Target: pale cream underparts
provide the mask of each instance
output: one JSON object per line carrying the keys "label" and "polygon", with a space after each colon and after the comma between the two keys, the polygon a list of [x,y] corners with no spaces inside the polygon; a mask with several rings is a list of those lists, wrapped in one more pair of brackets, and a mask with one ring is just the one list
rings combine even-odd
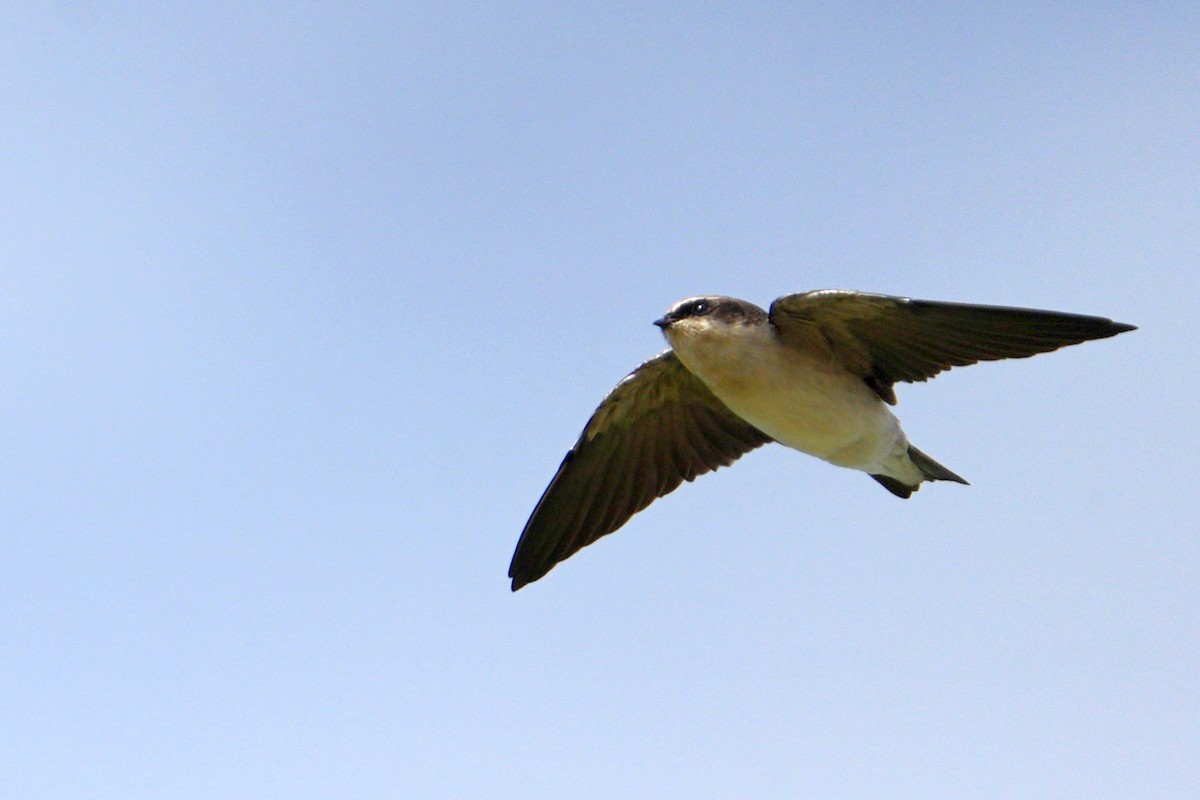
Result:
{"label": "pale cream underparts", "polygon": [[677,357],[732,411],[780,443],[836,465],[875,474],[884,474],[914,487],[925,478],[908,457],[908,443],[897,418],[861,377],[851,373],[825,353],[803,351],[781,344],[770,324],[725,324],[702,316],[677,321],[665,333]]}

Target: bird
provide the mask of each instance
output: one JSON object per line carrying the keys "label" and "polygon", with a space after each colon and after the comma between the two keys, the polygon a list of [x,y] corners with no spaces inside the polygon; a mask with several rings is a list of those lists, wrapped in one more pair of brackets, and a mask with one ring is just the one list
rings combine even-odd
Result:
{"label": "bird", "polygon": [[775,299],[766,311],[752,303],[728,296],[695,296],[676,302],[656,324],[670,347],[639,366],[618,383],[596,409],[539,500],[522,531],[508,570],[512,592],[538,579],[580,549],[613,532],[659,497],[768,443],[775,442],[841,467],[865,472],[895,496],[908,499],[925,481],[968,482],[909,443],[891,407],[897,404],[895,383],[926,381],[946,369],[987,361],[1025,357],[1137,329],[1107,318],[1025,308],[944,302],[837,289],[788,294]]}

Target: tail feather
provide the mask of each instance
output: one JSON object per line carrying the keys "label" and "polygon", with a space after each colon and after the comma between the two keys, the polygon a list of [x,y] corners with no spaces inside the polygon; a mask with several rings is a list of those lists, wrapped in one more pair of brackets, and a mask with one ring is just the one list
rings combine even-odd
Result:
{"label": "tail feather", "polygon": [[917,487],[908,485],[892,477],[880,474],[871,474],[870,476],[895,495],[901,498],[906,499],[910,497]]}
{"label": "tail feather", "polygon": [[926,454],[910,444],[908,450],[910,460],[923,474],[929,480],[952,481],[969,486],[968,481],[934,460]]}
{"label": "tail feather", "polygon": [[[934,460],[916,447],[909,445],[908,450],[908,456],[913,465],[922,473],[924,480],[929,481],[951,481],[963,484],[969,484],[966,480]],[[915,485],[910,485],[890,476],[879,474],[871,474],[873,478],[896,496],[907,499],[919,488],[919,482]]]}

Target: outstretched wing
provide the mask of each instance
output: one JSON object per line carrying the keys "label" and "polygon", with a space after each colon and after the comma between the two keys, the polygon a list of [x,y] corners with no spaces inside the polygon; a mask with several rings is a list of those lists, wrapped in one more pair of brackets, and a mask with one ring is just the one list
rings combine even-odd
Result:
{"label": "outstretched wing", "polygon": [[772,305],[768,316],[785,343],[799,348],[824,350],[865,380],[887,403],[896,404],[893,383],[924,381],[949,368],[989,360],[1027,357],[1085,341],[1113,336],[1136,327],[1104,318],[1030,309],[926,301],[845,290],[824,290],[781,296]]}
{"label": "outstretched wing", "polygon": [[509,570],[513,591],[545,575],[553,566],[599,538],[620,528],[630,517],[687,480],[733,462],[749,451],[772,440],[731,412],[669,350],[645,362],[621,381],[597,408],[574,447],[568,452],[527,522],[519,540]]}

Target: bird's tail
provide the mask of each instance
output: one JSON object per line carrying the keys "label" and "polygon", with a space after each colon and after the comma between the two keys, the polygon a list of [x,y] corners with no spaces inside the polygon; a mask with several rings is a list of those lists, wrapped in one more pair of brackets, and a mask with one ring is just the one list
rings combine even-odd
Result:
{"label": "bird's tail", "polygon": [[908,450],[909,457],[913,464],[920,470],[927,480],[953,481],[962,484],[969,484],[966,480],[939,463],[912,445],[909,445]]}
{"label": "bird's tail", "polygon": [[[963,484],[969,484],[966,480],[939,463],[914,446],[909,445],[907,452],[911,462],[921,473],[924,481],[951,481]],[[874,479],[898,497],[907,498],[919,488],[920,482],[914,485],[910,485],[890,476],[875,474],[871,474]]]}

